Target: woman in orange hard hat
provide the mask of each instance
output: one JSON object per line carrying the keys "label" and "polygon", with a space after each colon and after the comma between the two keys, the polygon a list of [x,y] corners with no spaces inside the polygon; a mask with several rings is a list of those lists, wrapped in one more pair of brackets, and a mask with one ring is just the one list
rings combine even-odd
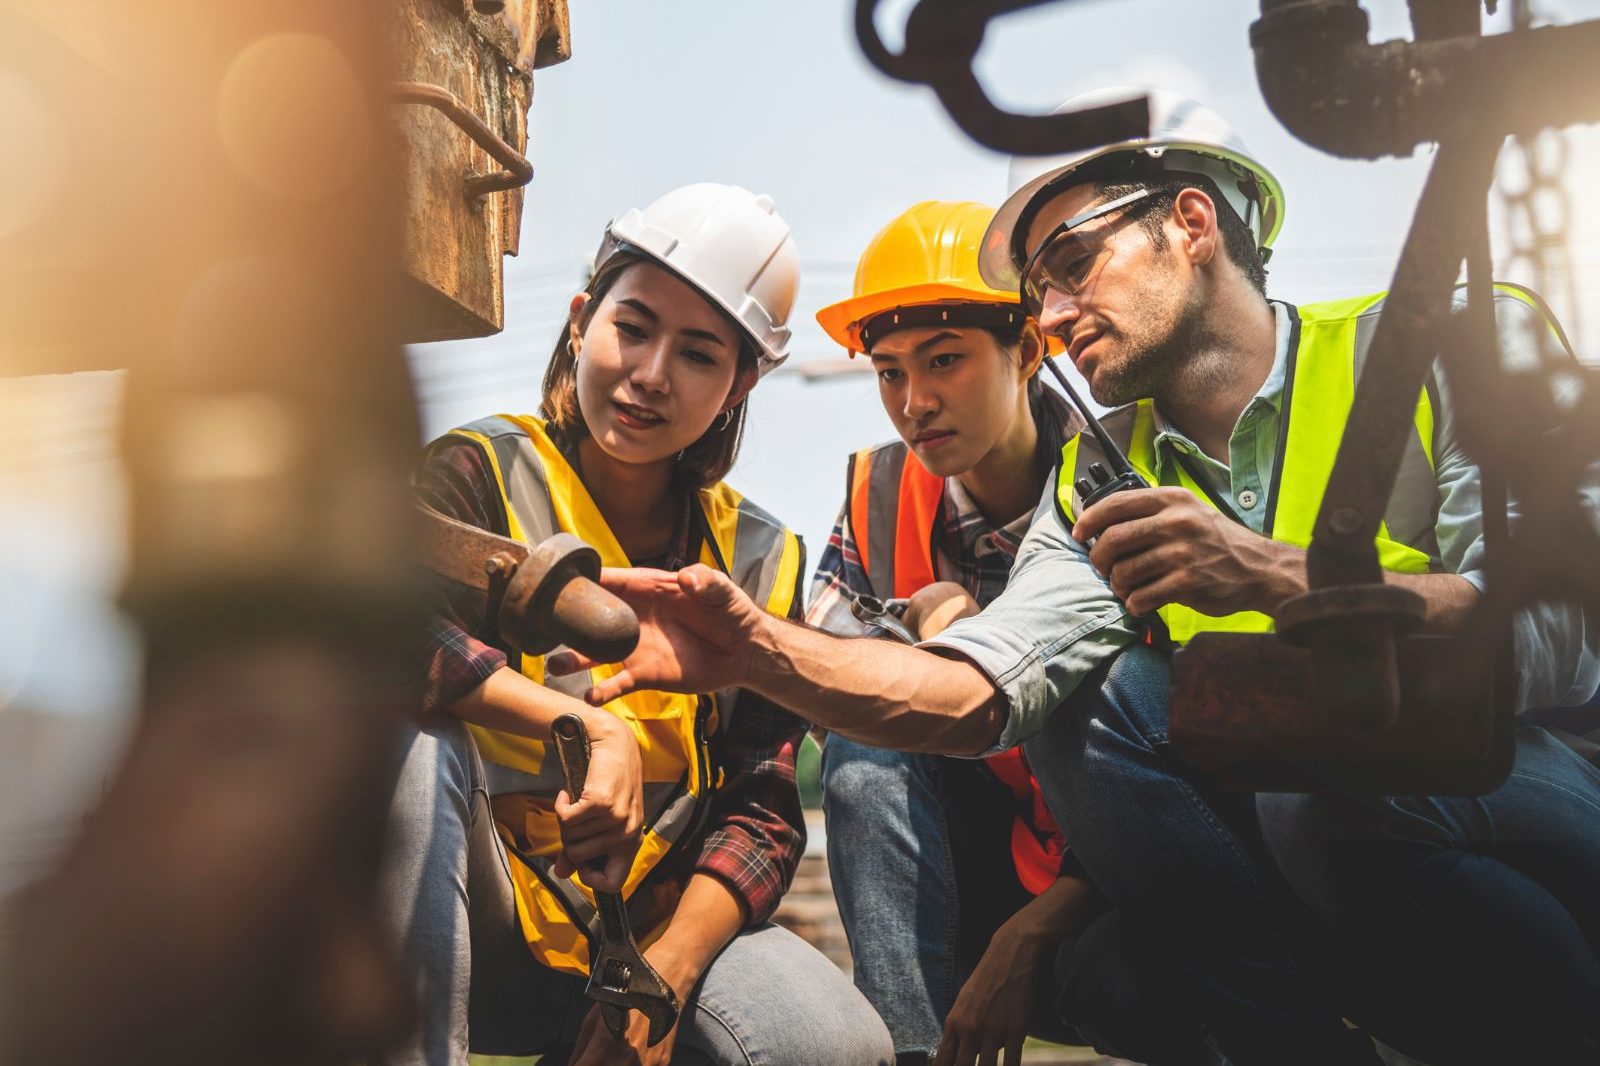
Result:
{"label": "woman in orange hard hat", "polygon": [[[838,344],[869,359],[898,440],[859,451],[850,458],[844,507],[818,567],[806,618],[814,625],[845,635],[900,628],[871,622],[884,605],[922,640],[993,600],[1003,588],[1064,441],[1082,428],[1082,418],[1038,377],[1048,343],[1013,293],[989,287],[978,274],[978,244],[995,212],[980,203],[927,201],[911,207],[876,235],[859,260],[852,297],[818,311],[817,320]],[[822,775],[830,868],[854,957],[856,982],[888,1024],[901,1062],[969,1063],[1005,1047],[1012,1062],[1028,1033],[1087,1043],[1055,1020],[1054,972],[1058,952],[1102,907],[1093,886],[1072,861],[1020,749],[981,761],[889,751],[830,736],[824,746]],[[1141,1046],[1164,1061],[1211,1061],[1191,1037],[1174,1048]]]}

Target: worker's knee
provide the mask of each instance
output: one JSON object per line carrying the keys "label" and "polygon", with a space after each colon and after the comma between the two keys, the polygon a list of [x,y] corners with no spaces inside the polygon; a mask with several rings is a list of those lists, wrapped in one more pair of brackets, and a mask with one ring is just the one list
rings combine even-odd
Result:
{"label": "worker's knee", "polygon": [[1084,677],[1076,689],[1050,714],[1039,734],[1029,741],[1030,756],[1035,749],[1047,760],[1109,743],[1115,745],[1130,743],[1146,750],[1167,743],[1171,661],[1166,653],[1143,644],[1130,645]]}
{"label": "worker's knee", "polygon": [[774,1066],[811,1066],[818,1063],[863,1066],[894,1063],[893,1042],[881,1018],[839,968],[788,930],[768,925],[741,934],[712,965],[680,1024],[680,1043],[700,1050],[713,1062],[735,1066],[758,1063]]}
{"label": "worker's knee", "polygon": [[1202,1019],[1192,1003],[1193,996],[1174,976],[1175,959],[1160,947],[1158,935],[1133,923],[1124,911],[1113,909],[1102,913],[1059,948],[1055,966],[1057,996],[1053,1006],[1060,1019],[1099,1050],[1140,1061],[1180,1063],[1213,1063],[1222,1061],[1206,1041]]}
{"label": "worker's knee", "polygon": [[879,808],[891,796],[903,795],[912,781],[923,776],[923,768],[915,755],[859,744],[838,736],[830,736],[824,745],[820,774],[825,807],[830,817]]}
{"label": "worker's knee", "polygon": [[1357,803],[1328,796],[1274,793],[1261,793],[1255,800],[1264,843],[1282,874],[1299,897],[1325,919],[1334,920],[1347,913],[1355,899],[1364,892],[1363,883],[1378,876],[1378,836],[1381,831],[1371,813]]}

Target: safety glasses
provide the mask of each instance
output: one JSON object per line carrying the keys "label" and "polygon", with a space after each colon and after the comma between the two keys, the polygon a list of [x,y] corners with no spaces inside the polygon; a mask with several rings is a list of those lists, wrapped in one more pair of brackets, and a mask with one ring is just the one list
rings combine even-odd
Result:
{"label": "safety glasses", "polygon": [[1150,196],[1150,189],[1140,189],[1068,219],[1051,232],[1029,259],[1022,273],[1020,292],[1026,312],[1037,319],[1041,314],[1046,293],[1052,289],[1073,296],[1088,285],[1109,258],[1112,250],[1110,239],[1118,220],[1097,224],[1108,216]]}

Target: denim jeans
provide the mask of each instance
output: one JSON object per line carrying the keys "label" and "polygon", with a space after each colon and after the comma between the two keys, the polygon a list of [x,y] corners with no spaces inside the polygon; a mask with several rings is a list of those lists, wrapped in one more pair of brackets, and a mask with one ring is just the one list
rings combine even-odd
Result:
{"label": "denim jeans", "polygon": [[[823,744],[822,777],[830,872],[855,964],[855,982],[886,1022],[901,1055],[931,1054],[938,1046],[949,1009],[996,929],[1031,898],[1015,877],[1010,855],[1011,795],[975,761],[870,748],[834,735]],[[1203,1040],[1184,993],[1163,978],[1160,963],[1135,949],[1137,938],[1115,912],[1101,916],[1066,941],[1052,965],[1042,968],[1036,988],[1031,1034],[1064,1043],[1094,1044],[1103,1052],[1161,1064],[1214,1064],[1221,1059]]]}
{"label": "denim jeans", "polygon": [[[380,1061],[431,1066],[466,1066],[469,1051],[514,1055],[555,1054],[570,1048],[591,1005],[583,996],[584,979],[541,966],[529,951],[518,921],[505,851],[492,827],[482,764],[471,736],[461,723],[451,722],[412,735],[392,805],[380,905],[415,975],[422,1024],[412,1038]],[[785,929],[766,924],[740,933],[716,958],[683,1008],[672,1062],[691,1064],[876,1064],[893,1062],[892,1044],[882,1022],[843,974],[818,952]]]}
{"label": "denim jeans", "polygon": [[1136,643],[1086,677],[1025,748],[1054,815],[1090,877],[1128,922],[1161,939],[1192,980],[1196,1004],[1222,1050],[1237,1066],[1378,1062],[1369,1040],[1347,1028],[1325,990],[1302,969],[1290,947],[1313,920],[1280,877],[1261,840],[1251,795],[1227,794],[1179,763],[1168,742],[1167,721],[1170,662],[1165,652]]}
{"label": "denim jeans", "polygon": [[1350,957],[1344,962],[1356,1018],[1401,1051],[1431,1062],[1600,1062],[1600,772],[1541,728],[1517,729],[1514,767],[1508,781],[1489,796],[1356,798],[1263,794],[1257,800],[1268,845],[1296,892],[1339,933]]}

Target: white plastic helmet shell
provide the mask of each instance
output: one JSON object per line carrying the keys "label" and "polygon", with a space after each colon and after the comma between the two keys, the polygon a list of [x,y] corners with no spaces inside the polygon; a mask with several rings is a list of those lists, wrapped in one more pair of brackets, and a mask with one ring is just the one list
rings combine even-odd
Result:
{"label": "white plastic helmet shell", "polygon": [[981,276],[991,286],[1015,291],[1019,286],[1021,265],[1014,242],[1017,228],[1029,224],[1038,205],[1035,201],[1065,186],[1061,179],[1091,163],[1115,155],[1138,152],[1160,163],[1162,169],[1202,174],[1213,179],[1230,206],[1249,227],[1263,252],[1271,247],[1284,221],[1284,198],[1280,183],[1251,153],[1229,124],[1212,109],[1170,91],[1122,86],[1078,94],[1055,110],[1059,113],[1147,95],[1150,104],[1151,130],[1149,137],[1059,156],[1014,156],[1009,169],[1008,196],[998,210],[983,239],[979,260]]}
{"label": "white plastic helmet shell", "polygon": [[791,333],[787,323],[797,292],[800,260],[787,222],[775,211],[772,199],[737,186],[714,183],[697,183],[674,189],[643,208],[631,210],[611,221],[595,257],[595,271],[624,248],[643,253],[671,269],[734,319],[757,346],[759,372],[764,375],[786,360]]}

